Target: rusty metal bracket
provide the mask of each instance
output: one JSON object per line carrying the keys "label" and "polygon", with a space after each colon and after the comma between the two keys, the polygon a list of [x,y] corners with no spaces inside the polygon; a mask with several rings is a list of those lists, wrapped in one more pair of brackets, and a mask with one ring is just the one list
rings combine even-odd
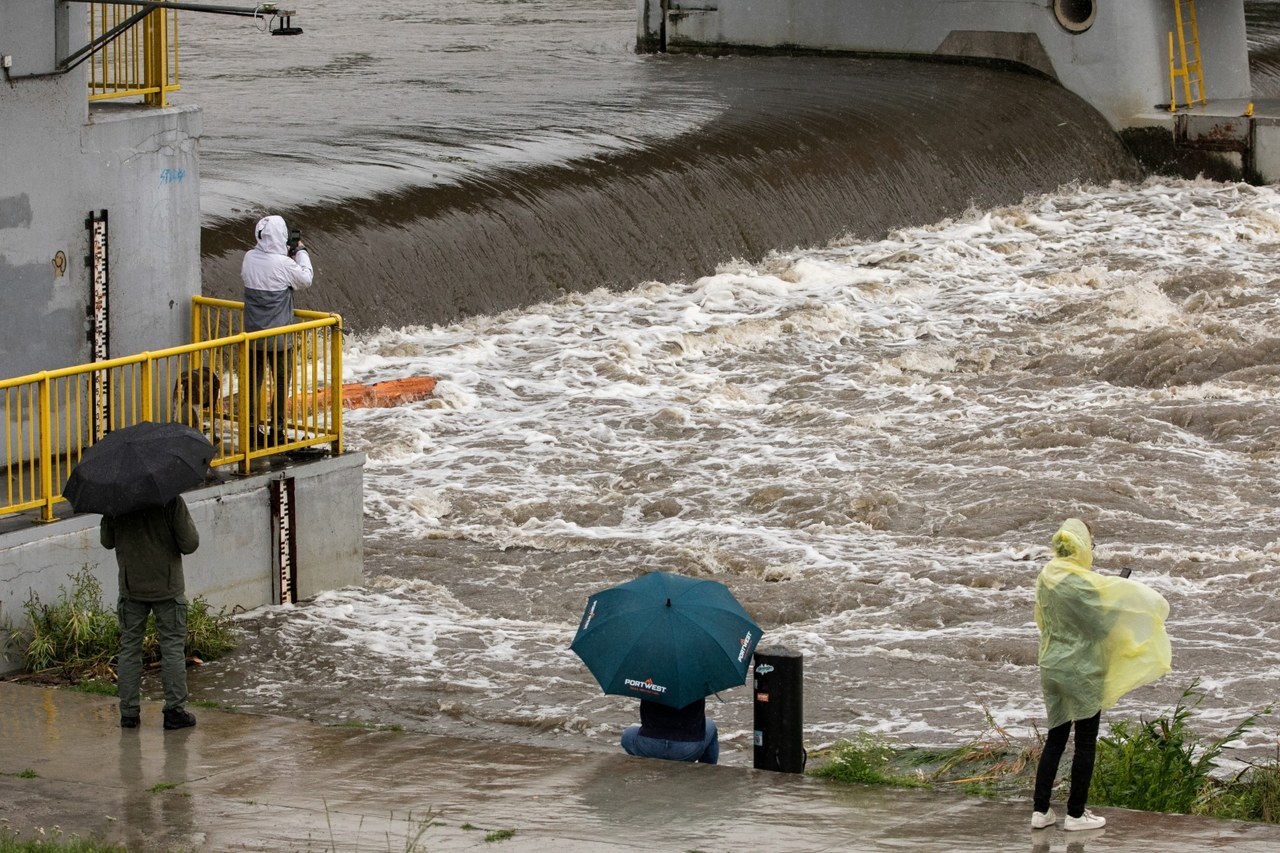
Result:
{"label": "rusty metal bracket", "polygon": [[1175,142],[1179,147],[1192,148],[1200,150],[1243,153],[1251,150],[1253,146],[1253,118],[1249,116],[1228,116],[1193,113],[1180,113],[1175,118]]}

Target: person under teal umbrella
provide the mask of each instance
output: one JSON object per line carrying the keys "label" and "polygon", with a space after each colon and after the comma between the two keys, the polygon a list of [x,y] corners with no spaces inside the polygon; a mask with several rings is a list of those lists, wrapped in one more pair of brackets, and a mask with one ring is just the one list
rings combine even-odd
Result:
{"label": "person under teal umbrella", "polygon": [[652,572],[589,597],[571,648],[583,660],[606,693],[640,698],[640,725],[627,728],[620,739],[625,752],[636,756],[716,764],[720,753],[716,724],[706,716],[705,696],[745,683],[753,653],[764,632],[721,582],[660,572]]}

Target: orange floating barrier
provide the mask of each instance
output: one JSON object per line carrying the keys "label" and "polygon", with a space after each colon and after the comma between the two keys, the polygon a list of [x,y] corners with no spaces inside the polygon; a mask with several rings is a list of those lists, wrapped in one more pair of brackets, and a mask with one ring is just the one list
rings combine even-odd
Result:
{"label": "orange floating barrier", "polygon": [[432,377],[411,377],[368,384],[362,383],[353,383],[343,384],[342,397],[344,408],[391,407],[421,400],[432,395],[437,381]]}
{"label": "orange floating barrier", "polygon": [[[390,406],[398,406],[404,403],[425,400],[435,391],[435,379],[431,377],[413,377],[406,379],[391,379],[365,386],[365,393],[351,402],[351,409],[386,409]],[[342,404],[347,406],[347,386],[342,386]]]}

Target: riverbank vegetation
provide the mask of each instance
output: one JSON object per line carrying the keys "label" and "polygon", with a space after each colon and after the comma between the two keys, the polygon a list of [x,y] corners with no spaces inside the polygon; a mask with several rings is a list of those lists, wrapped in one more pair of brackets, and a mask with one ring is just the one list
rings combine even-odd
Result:
{"label": "riverbank vegetation", "polygon": [[[71,587],[63,586],[57,602],[44,603],[34,593],[23,606],[27,621],[27,629],[9,631],[10,645],[21,653],[23,670],[28,676],[65,684],[93,683],[99,685],[115,681],[114,662],[119,650],[119,624],[116,612],[103,606],[101,585],[86,567],[70,577]],[[188,659],[197,663],[219,657],[234,648],[235,639],[230,616],[223,610],[214,613],[202,596],[189,602],[186,649]],[[159,661],[159,644],[153,617],[149,617],[143,647],[144,664]]]}
{"label": "riverbank vegetation", "polygon": [[125,847],[104,842],[97,839],[80,837],[63,833],[58,827],[37,830],[30,838],[22,838],[18,832],[10,827],[6,819],[0,818],[0,853],[130,853]]}
{"label": "riverbank vegetation", "polygon": [[[1112,723],[1107,734],[1100,736],[1089,804],[1280,824],[1280,754],[1262,763],[1243,763],[1243,768],[1229,772],[1220,764],[1226,750],[1244,736],[1271,707],[1248,715],[1226,735],[1215,739],[1196,734],[1191,725],[1192,712],[1204,698],[1197,681],[1192,682],[1171,711],[1152,720],[1125,720]],[[839,782],[957,789],[973,795],[1007,798],[1029,797],[1044,738],[1020,744],[987,715],[987,732],[972,743],[946,750],[902,746],[865,733],[840,741],[813,757],[820,762],[809,774]],[[1062,786],[1069,777],[1070,747],[1058,777]]]}

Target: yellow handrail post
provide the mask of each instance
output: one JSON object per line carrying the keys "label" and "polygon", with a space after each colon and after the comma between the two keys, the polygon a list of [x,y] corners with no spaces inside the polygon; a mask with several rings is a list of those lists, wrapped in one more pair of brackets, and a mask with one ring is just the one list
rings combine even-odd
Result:
{"label": "yellow handrail post", "polygon": [[340,315],[333,314],[337,321],[336,325],[332,327],[333,331],[330,340],[331,354],[330,352],[331,369],[329,394],[331,409],[331,422],[335,431],[334,456],[343,453],[342,401],[342,356],[343,340],[342,321]]}
{"label": "yellow handrail post", "polygon": [[143,97],[146,104],[162,107],[167,105],[166,91],[167,75],[167,29],[164,10],[156,9],[144,20],[144,77],[143,86],[147,94]]}
{"label": "yellow handrail post", "polygon": [[[203,330],[201,326],[203,315],[202,307],[198,299],[193,299],[191,306],[191,339],[193,344],[201,343]],[[205,354],[202,350],[192,354],[191,367],[193,372],[198,374],[205,365]]]}
{"label": "yellow handrail post", "polygon": [[203,341],[201,324],[203,313],[203,307],[201,303],[198,299],[193,299],[191,306],[191,330],[192,343],[199,343]]}
{"label": "yellow handrail post", "polygon": [[154,420],[154,405],[153,405],[155,390],[153,386],[154,376],[154,366],[150,353],[141,353],[143,359],[140,364],[141,378],[140,383],[143,397],[141,403],[141,420],[150,421]]}
{"label": "yellow handrail post", "polygon": [[40,413],[40,459],[38,463],[40,467],[40,477],[43,499],[40,516],[42,523],[55,521],[53,511],[54,496],[53,494],[52,461],[51,410],[50,380],[46,374],[42,374],[38,386],[38,405]]}
{"label": "yellow handrail post", "polygon": [[1174,36],[1172,30],[1168,34],[1169,77],[1170,93],[1170,101],[1169,112],[1176,112],[1177,108],[1175,76],[1176,78],[1174,55]]}
{"label": "yellow handrail post", "polygon": [[238,348],[238,370],[240,379],[237,389],[238,402],[237,409],[237,423],[238,445],[243,456],[240,464],[242,472],[246,476],[251,473],[251,459],[249,454],[252,449],[250,442],[250,428],[248,407],[250,394],[254,393],[253,380],[250,375],[249,341],[245,333],[241,333],[241,338]]}

